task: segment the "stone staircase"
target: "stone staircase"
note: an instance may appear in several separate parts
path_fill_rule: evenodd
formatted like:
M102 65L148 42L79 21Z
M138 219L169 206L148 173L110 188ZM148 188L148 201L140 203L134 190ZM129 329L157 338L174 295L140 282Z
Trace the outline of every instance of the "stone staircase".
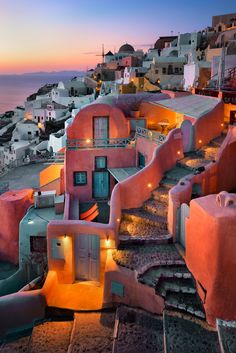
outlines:
M156 294L164 298L166 309L175 311L191 315L196 318L205 320L205 313L202 303L197 293L195 281L191 274L188 270L183 259L172 242L172 236L168 234L167 225L168 195L169 190L187 175L200 172L198 168L203 167L216 158L216 155L226 135L223 134L213 140L207 145L195 152L185 155L183 159L179 160L174 168L166 172L157 189L152 192L151 198L144 203L142 207L134 209L123 210L119 234L120 244L118 250L113 252L113 259L120 265L136 271L138 275L138 281L155 289Z

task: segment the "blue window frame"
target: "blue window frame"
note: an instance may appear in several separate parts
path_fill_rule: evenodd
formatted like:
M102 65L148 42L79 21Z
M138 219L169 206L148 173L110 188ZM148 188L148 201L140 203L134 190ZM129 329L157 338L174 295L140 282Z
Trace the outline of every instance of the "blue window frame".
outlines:
M87 183L87 172L85 171L78 171L73 173L75 174L73 175L74 179L74 186L79 186L88 184Z

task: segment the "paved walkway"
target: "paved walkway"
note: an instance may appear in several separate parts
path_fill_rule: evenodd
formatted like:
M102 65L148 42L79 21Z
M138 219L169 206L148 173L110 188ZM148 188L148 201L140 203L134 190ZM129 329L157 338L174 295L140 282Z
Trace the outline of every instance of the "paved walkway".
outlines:
M84 352L91 353L112 353L113 337L113 333L115 318L115 312L102 312L100 313L76 313L75 316L73 329L71 337L71 342L67 353L80 353Z
M34 188L39 188L39 173L48 166L44 163L40 163L38 164L34 164L18 167L11 170L6 174L4 176L0 177L0 184L6 182L10 183L9 184L9 189L13 189Z

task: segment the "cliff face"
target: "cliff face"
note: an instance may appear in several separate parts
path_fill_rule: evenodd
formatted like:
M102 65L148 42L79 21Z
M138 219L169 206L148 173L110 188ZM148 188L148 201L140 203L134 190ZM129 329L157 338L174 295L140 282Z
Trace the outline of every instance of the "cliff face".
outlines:
M1 217L0 238L0 260L9 261L17 265L19 261L19 224L21 220L27 211L29 207L33 202L33 189L24 189L22 190L12 190L1 195L0 198L0 213Z

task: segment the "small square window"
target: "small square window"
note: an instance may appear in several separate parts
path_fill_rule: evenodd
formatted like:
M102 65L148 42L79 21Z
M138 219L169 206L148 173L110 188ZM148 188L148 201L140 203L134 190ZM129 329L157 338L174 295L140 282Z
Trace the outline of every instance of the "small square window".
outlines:
M74 186L86 185L87 183L87 172L83 171L79 172L74 172Z
M105 157L101 156L103 157L98 156L100 157L95 157L95 170L102 170L107 169L107 157Z

